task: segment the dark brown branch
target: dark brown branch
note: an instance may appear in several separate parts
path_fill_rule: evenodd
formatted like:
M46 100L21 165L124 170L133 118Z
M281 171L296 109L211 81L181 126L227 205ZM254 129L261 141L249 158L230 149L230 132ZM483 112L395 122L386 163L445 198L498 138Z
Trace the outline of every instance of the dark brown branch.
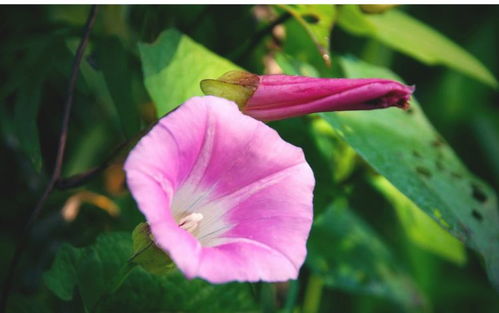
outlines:
M48 197L54 188L61 175L63 161L68 132L69 121L73 99L73 95L78 77L79 69L84 52L89 40L90 33L96 18L97 6L93 5L90 10L81 40L75 55L72 67L67 92L67 96L64 105L63 118L54 168L50 179L42 195L38 201L27 222L22 232L13 257L9 265L0 300L0 312L5 312L7 303L11 290L17 266L24 252L27 245L30 232L33 225L39 216Z
M108 158L101 164L85 172L76 174L72 176L65 178L60 178L56 183L55 188L62 190L69 189L81 186L85 184L91 180L112 164L114 163L114 161L120 154L130 143L129 141L125 141L115 148Z
M135 145L139 139L141 139L151 128L154 124L153 124L146 127L135 135L131 137L114 148L114 149L103 163L87 171L80 173L74 175L66 178L59 178L56 182L55 187L61 190L69 189L79 187L85 184L100 174L104 170L111 165L123 161L125 155L124 152L128 152L129 148Z

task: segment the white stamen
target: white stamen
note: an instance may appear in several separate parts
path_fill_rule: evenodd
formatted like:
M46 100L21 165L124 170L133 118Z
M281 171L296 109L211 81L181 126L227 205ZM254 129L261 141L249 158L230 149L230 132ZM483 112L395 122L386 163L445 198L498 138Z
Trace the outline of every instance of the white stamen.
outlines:
M199 223L203 218L203 215L200 213L192 213L182 218L179 222L179 227L187 231L192 233L197 227Z

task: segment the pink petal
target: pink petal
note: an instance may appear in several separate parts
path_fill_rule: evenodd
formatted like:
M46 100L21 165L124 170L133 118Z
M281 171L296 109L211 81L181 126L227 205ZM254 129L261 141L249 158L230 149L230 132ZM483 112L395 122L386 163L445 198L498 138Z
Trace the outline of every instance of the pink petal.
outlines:
M281 281L296 277L306 255L306 243L312 220L312 196L314 180L311 170L304 158L302 150L282 140L276 132L261 122L240 113L237 106L232 102L220 98L208 96L192 98L160 121L139 143L130 154L125 165L129 188L150 225L152 233L158 245L167 252L187 277L201 277L209 281L220 283L234 280L245 281ZM204 216L192 234L178 227L179 218L191 213L198 213Z

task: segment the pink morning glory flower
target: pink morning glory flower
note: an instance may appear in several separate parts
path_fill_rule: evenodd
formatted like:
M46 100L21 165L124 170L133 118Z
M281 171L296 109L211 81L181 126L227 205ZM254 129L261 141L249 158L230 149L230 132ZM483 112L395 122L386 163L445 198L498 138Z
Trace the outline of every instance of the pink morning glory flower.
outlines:
M296 278L306 255L306 242L311 225L313 212L312 205L314 178L301 149L282 140L278 133L263 123L241 113L235 103L218 97L207 96L191 98L176 110L160 120L130 153L125 165L128 186L140 209L145 216L156 244L170 256L182 272L189 278L200 277L213 283L221 283L231 281L282 281Z
M259 120L268 121L276 120L303 115L311 113L322 112L352 110L368 110L392 107L408 108L408 102L414 88L392 80L380 79L352 79L318 78L300 76L280 75L257 75L240 71L233 71L225 74L216 80L209 79L201 81L201 87L204 93L219 96L233 100L238 103L242 112Z

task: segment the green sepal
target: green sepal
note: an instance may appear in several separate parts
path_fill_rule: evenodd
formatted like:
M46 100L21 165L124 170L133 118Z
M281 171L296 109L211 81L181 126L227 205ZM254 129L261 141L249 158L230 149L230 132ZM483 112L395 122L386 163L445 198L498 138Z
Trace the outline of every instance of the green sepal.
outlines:
M235 70L234 71L230 71L224 74L217 79L205 79L200 82L200 87L204 94L216 96L236 102L240 107L244 106L254 93L258 87L259 81L258 75L243 71Z
M148 223L139 223L132 233L133 247L133 255L130 260L130 261L143 267L147 271L154 274L161 275L171 272L175 267L174 263L168 255L155 244Z

